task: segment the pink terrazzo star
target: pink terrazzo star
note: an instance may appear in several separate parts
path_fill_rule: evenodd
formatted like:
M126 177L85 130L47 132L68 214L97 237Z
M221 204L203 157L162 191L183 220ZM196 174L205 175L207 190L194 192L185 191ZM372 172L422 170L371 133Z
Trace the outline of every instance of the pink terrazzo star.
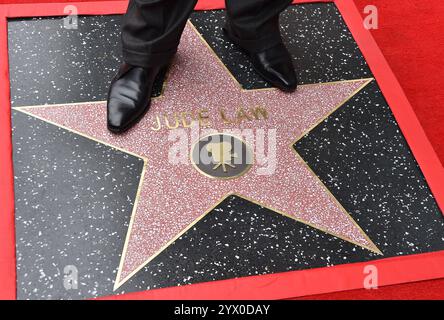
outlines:
M163 96L153 100L150 111L135 127L123 135L113 135L106 129L106 108L104 102L17 108L18 110L138 156L145 160L145 169L140 181L138 199L135 205L114 288L120 286L182 234L198 219L228 195L234 193L350 242L379 253L378 249L353 220L291 147L296 138L300 137L369 83L369 79L313 85L300 86L296 93L288 94L275 90L242 90L211 50L206 45L189 23L185 30L177 56L171 68ZM215 115L210 127L220 132L226 129L276 129L276 155L277 165L273 175L260 174L257 162L244 176L229 180L212 179L199 173L190 162L183 164L172 164L168 157L172 142L167 139L172 130L164 127L157 131L152 130L158 115L171 115L180 112L196 112L206 108L208 116ZM263 106L268 111L268 118L231 124L216 120L222 107L230 117L241 106Z

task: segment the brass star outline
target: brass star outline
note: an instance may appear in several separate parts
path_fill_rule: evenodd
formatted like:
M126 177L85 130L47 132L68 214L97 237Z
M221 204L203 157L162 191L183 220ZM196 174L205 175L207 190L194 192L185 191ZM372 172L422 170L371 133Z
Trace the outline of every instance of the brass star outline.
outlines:
M381 255L382 253L340 203L295 149L294 145L305 136L334 113L368 85L375 78L368 78L364 79L359 79L310 84L300 85L300 87L319 85L328 85L340 83L355 82L365 80L364 84L357 89L348 97L313 125L305 131L288 146L318 181L322 187L331 198L346 215L349 216L352 222L373 247L367 247L353 241L314 225L302 219L298 218L242 195L238 193L227 193L210 208L185 228L145 261L137 268L120 281L123 265L138 203L140 196L141 186L144 180L147 168L147 158L143 156L124 149L62 125L56 123L33 114L23 109L73 105L91 104L91 102L44 105L32 106L13 107L13 109L71 132L110 147L111 148L136 157L143 161L143 166L132 211L129 225L124 245L114 286L114 290L116 290L131 278L139 271L173 243L229 197L234 196L238 197L292 219L340 239ZM253 91L278 90L274 88L244 89L239 82L191 22L188 23L194 31L238 86L241 91ZM168 82L168 73L161 89L161 95L152 99L160 99L164 97L164 92ZM98 101L93 103L104 103L107 101Z

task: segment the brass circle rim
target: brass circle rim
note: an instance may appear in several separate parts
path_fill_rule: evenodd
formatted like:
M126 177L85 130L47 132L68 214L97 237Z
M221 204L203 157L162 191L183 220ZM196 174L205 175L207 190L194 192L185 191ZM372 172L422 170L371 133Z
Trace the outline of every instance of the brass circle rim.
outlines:
M251 147L247 144L245 140L236 135L231 133L216 132L201 136L198 140L193 143L191 149L189 157L190 157L190 161L195 169L200 173L205 176L212 179L221 180L229 180L236 179L243 176L248 172L249 172L255 161L254 153ZM213 176L207 173L200 169L194 161L192 155L193 157L193 152L197 144L204 138L212 136L216 136L217 135L224 135L233 137L237 139L243 143L250 153L252 159L251 163L247 164L245 168L241 172L236 175L227 177L221 177Z

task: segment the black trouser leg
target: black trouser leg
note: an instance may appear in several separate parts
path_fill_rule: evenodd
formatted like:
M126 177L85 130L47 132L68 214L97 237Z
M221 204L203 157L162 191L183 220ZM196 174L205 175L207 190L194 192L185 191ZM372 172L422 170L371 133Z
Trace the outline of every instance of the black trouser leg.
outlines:
M130 0L129 6L123 22L122 36L123 52L124 61L133 65L147 67L167 64L175 54L179 41L187 20L198 0ZM279 14L290 4L292 0L226 0L228 17L234 34L243 47L251 51L259 51L268 48L281 41L279 29Z
M279 26L279 15L293 0L226 0L227 11L229 27L238 42L247 50L255 52L262 51L275 45L281 41Z
M127 12L123 21L122 35L123 57L125 62L133 65L145 67L156 66L168 64L176 52L179 41L187 20L198 0L130 0Z

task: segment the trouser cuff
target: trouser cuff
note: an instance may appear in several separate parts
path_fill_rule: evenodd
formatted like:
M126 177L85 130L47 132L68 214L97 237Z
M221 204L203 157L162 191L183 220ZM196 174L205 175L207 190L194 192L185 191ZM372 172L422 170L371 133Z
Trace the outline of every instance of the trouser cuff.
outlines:
M142 53L123 48L123 61L131 65L148 68L150 67L165 66L169 64L173 58L178 48L160 53Z
M224 31L228 34L229 38L237 45L249 52L257 53L273 47L281 43L282 43L282 38L279 30L276 32L271 33L265 36L254 39L243 39L235 34L228 23L224 27Z

